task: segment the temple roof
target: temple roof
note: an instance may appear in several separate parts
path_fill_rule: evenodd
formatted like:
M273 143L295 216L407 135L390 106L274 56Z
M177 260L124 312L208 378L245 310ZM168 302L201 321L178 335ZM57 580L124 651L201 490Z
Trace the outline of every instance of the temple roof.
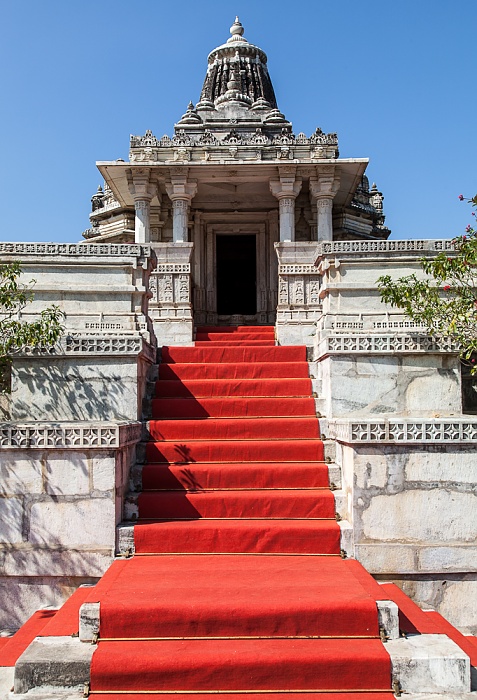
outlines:
M278 109L274 91L267 68L267 57L263 50L248 41L244 36L244 29L237 16L230 30L231 35L227 41L213 50L208 57L208 66L199 101L195 107L190 102L186 112L175 126L176 134L184 128L189 135L209 131L217 135L234 124L238 132L247 132L264 127L272 137L284 130L291 133L292 125Z
M216 48L209 54L207 72L197 110L219 109L227 103L236 103L252 109L269 110L278 108L272 84L267 70L267 56L261 49L251 43L243 36L244 29L237 16L230 30L231 36L226 43Z

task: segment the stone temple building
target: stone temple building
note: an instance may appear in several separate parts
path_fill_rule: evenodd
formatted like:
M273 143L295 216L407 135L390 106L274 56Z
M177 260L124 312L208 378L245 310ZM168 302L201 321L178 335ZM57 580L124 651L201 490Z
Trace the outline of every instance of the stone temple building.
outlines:
M105 183L92 198L91 227L83 235L89 241L151 243L162 260L191 265L192 297L192 318L183 310L161 309L158 319L175 321L182 311L184 340L192 340L192 324L274 323L277 317L278 285L276 243L387 239L391 231L384 225L383 196L373 183L371 190L365 173L368 159L339 159L337 135L317 129L311 136L293 133L292 125L278 109L264 51L245 40L242 24L237 20L231 28L231 38L209 54L207 71L199 102L195 106L191 103L174 128L174 135L157 138L150 130L143 136L131 136L129 163L118 161L97 163ZM303 250L315 251L316 246L304 245ZM179 340L174 327L173 341ZM161 288L160 298L167 296Z
M237 17L226 42L211 51L199 102L189 105L170 136L131 136L129 161L98 162L104 183L92 197L91 225L80 243L0 243L0 262L21 262L23 280L36 279L34 301L22 310L20 320L31 321L53 302L64 312L64 335L55 347L24 347L13 357L10 393L0 395L0 631L13 637L0 636L0 698L91 698L204 697L208 694L305 697L391 700L403 690L410 699L473 698L476 687L477 581L476 458L477 430L475 386L460 364L458 349L449 338L435 338L379 299L378 276L420 274L420 258L455 253L452 240L389 239L380 190L366 178L367 158L340 158L336 133L297 134L277 104L264 51L248 41Z

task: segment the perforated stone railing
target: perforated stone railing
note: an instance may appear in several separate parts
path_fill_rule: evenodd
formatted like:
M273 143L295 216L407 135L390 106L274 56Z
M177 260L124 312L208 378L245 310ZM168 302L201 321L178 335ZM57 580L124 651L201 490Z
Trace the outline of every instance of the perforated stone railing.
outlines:
M427 352L458 353L459 349L457 344L447 337L437 339L427 335L416 334L402 335L357 335L333 334L326 337L319 343L318 350L320 357L328 354L367 353L374 353L383 354Z
M81 449L92 448L119 448L140 441L142 426L141 422L121 423L83 423L79 422L51 423L33 423L8 423L0 424L0 449L35 449L54 448L58 449L71 448Z
M427 443L435 444L477 443L477 418L450 418L422 419L390 419L376 420L366 419L349 421L345 420L321 420L323 434L328 438L336 439L338 442L351 443Z

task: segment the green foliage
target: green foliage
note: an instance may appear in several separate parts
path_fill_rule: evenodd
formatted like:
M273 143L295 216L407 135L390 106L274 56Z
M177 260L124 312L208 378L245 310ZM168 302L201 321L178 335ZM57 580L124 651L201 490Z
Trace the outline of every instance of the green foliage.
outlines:
M34 280L27 285L19 283L19 277L22 269L18 263L0 265L0 380L7 372L13 355L18 352L24 346L40 348L48 348L55 345L63 330L62 321L64 316L58 306L52 306L42 311L36 320L29 322L21 321L21 311L34 299L32 289Z
M416 323L425 327L431 336L449 336L461 348L461 359L472 367L472 374L477 374L476 360L474 356L477 351L477 232L469 223L465 234L453 239L454 251L450 253L441 253L435 257L420 259L421 268L427 275L427 279L419 279L415 274L393 281L389 275L381 276L377 282L382 301L400 309ZM468 201L475 210L477 206L477 195ZM458 199L465 200L461 194Z

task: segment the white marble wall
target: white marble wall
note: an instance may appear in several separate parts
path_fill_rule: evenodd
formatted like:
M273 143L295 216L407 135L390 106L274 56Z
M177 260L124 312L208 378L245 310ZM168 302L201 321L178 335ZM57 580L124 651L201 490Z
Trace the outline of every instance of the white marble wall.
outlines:
M454 426L438 419L427 423L424 439L421 432L423 424L409 421L404 429L395 421L396 430L407 439L401 444L390 444L379 424L368 420L366 426L356 423L351 434L340 436L335 424L322 425L328 435L338 435L336 461L342 469L342 484L344 493L340 515L352 524L353 534L349 555L357 558L374 575L381 579L395 581L419 603L438 610L464 632L476 634L477 616L473 602L477 593L477 522L475 516L477 509L475 443L477 439L477 422L472 427ZM373 443L365 442L370 438L363 433L368 428L372 430ZM362 442L352 439L363 436ZM417 437L412 445L412 433Z
M0 629L15 629L35 610L46 605L60 605L79 584L97 580L109 566L114 555L116 525L121 520L125 492L127 488L130 467L135 461L135 445L141 434L141 426L137 423L128 425L83 423L46 425L30 424L0 424L0 596L2 600L0 611ZM20 442L31 443L32 447L18 447Z

